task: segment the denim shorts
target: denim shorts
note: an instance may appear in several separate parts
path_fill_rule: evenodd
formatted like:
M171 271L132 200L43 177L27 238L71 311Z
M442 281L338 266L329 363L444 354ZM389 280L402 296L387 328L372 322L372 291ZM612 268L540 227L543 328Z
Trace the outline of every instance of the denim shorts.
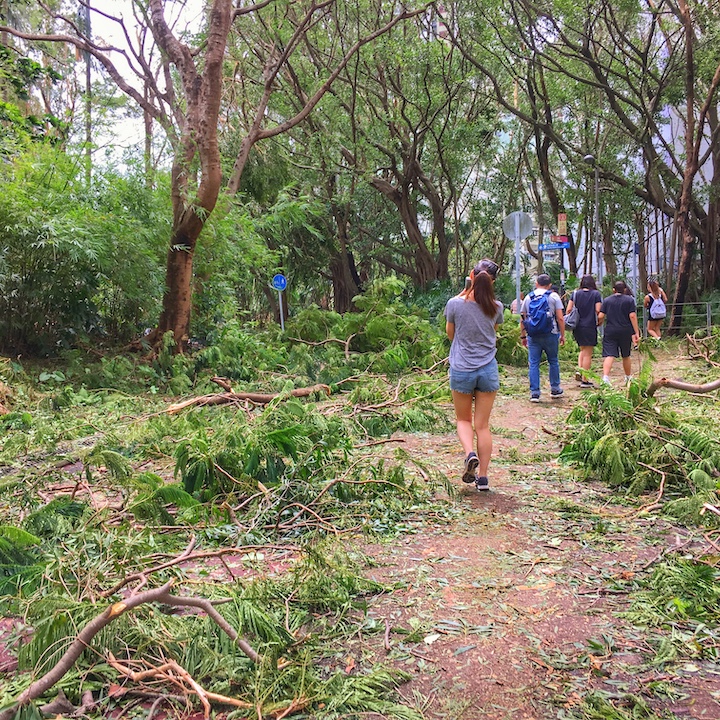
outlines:
M455 370L451 368L449 372L450 385L450 389L454 391L466 394L472 394L476 391L489 393L498 391L500 386L497 360L494 359L484 366L475 370L467 371L463 371Z

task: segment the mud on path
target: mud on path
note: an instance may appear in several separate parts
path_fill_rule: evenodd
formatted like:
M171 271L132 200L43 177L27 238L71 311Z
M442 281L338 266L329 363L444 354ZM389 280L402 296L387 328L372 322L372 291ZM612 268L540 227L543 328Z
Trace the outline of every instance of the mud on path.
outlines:
M404 449L447 475L458 489L454 515L425 516L397 542L366 547L375 564L369 575L397 589L370 602L367 632L348 645L346 657L337 659L351 668L378 659L410 672L414 678L399 689L405 701L421 710L426 718L517 720L581 717L579 706L588 692L600 692L620 706L625 695L638 695L661 717L720 718L720 667L709 662L651 665L655 652L646 633L618 615L628 608L627 581L647 570L666 552L690 540L692 532L652 515L632 517L632 506L615 506L606 487L573 479L571 471L557 465L558 441L551 433L582 398L575 382L564 372L565 397L558 401L547 400L539 405L529 403L524 371L506 371L491 420L495 444L490 472L491 492L482 494L460 482L462 454L455 435L402 436ZM654 376L683 374L683 367L676 357L659 351ZM615 367L615 378L622 377L621 368Z

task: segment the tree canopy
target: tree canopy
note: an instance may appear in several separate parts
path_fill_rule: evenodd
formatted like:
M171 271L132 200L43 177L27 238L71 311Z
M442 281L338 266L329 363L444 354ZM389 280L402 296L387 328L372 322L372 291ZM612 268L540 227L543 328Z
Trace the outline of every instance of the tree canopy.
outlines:
M502 217L517 208L533 213L537 232L524 249L524 268L543 262L573 275L599 272L611 279L629 275L637 247L640 293L651 274L673 290L673 325L680 327L683 303L708 296L720 285L720 162L718 17L708 2L550 3L484 0L471 6L398 5L384 0L259 3L238 8L229 0L180 3L130 0L113 12L63 2L33 6L6 0L0 27L0 120L6 130L2 148L8 189L18 186L39 145L53 144L73 168L90 152L82 203L103 193L108 171L131 180L144 206L153 208L141 231L114 242L125 257L144 256L154 264L142 310L109 323L69 322L75 334L99 327L117 339L151 328L148 341L157 343L171 330L178 350L219 321L280 311L267 279L280 270L292 279L284 310L313 303L345 313L373 279L396 274L418 290L460 281L480 255L491 255L511 269L510 250L501 229ZM66 271L80 280L87 257L94 290L83 290L95 310L122 285L120 263L103 268L97 246L109 241L99 222L84 233L56 221L64 244L81 246ZM24 226L24 248L47 242L33 218L33 201L52 213L41 194L31 200L14 194L2 246L7 260L15 226ZM56 270L14 273L9 264L0 276L4 296L30 297ZM112 133L111 119L137 127L137 149L104 156L100 134ZM536 245L558 233L558 215L568 217L568 257L543 257ZM108 210L113 228L123 228L125 205ZM160 270L156 237L167 232L164 268ZM29 335L6 334L5 347L29 342ZM595 255L594 233L599 233L602 258ZM82 175L67 180L81 188ZM39 299L32 312L46 313ZM594 227L596 192L599 228Z

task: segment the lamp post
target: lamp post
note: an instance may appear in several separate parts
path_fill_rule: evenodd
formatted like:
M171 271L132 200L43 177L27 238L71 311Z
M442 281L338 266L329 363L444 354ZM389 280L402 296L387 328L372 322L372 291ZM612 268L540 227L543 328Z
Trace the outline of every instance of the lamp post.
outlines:
M599 286L602 288L603 276L603 270L602 266L603 256L600 234L599 203L599 168L596 159L593 155L587 155L583 157L583 161L594 168L594 230L597 264L597 278Z

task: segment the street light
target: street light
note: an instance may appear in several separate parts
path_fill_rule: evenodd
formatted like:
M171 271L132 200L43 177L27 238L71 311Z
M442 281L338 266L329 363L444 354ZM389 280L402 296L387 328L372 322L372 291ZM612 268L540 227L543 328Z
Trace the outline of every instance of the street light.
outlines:
M583 161L594 168L594 230L596 251L597 263L597 281L602 289L603 275L602 263L603 255L600 234L599 205L599 167L595 157L589 154L583 157Z

